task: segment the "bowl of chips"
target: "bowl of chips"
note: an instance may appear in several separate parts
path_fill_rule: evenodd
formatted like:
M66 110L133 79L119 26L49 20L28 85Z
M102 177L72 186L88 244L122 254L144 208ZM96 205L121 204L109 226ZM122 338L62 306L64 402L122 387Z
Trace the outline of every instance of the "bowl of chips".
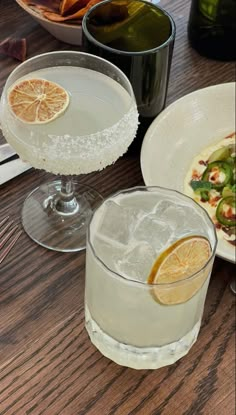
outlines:
M35 19L39 24L56 38L61 41L74 45L81 45L82 33L82 28L81 24L83 17L90 7L103 0L16 0L19 6L21 7Z

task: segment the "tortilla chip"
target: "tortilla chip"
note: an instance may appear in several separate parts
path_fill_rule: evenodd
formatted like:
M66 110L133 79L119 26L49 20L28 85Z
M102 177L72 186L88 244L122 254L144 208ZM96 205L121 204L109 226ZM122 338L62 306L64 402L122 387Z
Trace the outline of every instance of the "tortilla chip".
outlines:
M61 0L59 9L60 15L64 16L67 14L72 14L81 8L83 8L79 6L80 0ZM75 9L76 6L76 11Z
M100 2L102 0L91 0L86 4L87 5L74 13L66 16L62 16L56 13L48 12L44 12L43 15L46 18L52 21L57 22L65 22L69 20L79 19L81 20L87 11L94 5Z
M23 62L26 58L26 39L24 38L16 38L10 39L12 38L8 38L0 42L0 53L1 53L14 58L18 60Z
M23 2L27 5L32 7L36 7L37 9L42 10L54 12L59 12L60 0L23 0Z

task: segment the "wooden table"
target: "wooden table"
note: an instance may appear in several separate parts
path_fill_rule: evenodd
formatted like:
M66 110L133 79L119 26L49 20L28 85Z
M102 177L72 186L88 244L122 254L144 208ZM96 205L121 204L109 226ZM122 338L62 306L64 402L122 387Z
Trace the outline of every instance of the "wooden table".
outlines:
M19 243L0 267L0 415L6 415L188 415L235 415L235 299L228 287L228 282L233 273L233 265L222 260L216 259L206 302L202 327L198 340L187 356L172 366L153 371L137 371L118 366L101 355L90 342L84 327L84 275L85 257L84 253L63 254L47 250L37 245L23 233ZM235 76L235 64L211 61L201 57L188 46L186 31L189 8L188 0L164 0L160 2L173 16L177 25L177 35L168 94L168 104L191 91L214 84L233 81ZM0 20L0 40L10 35L27 38L27 57L43 52L61 49L75 49L56 40L29 17L15 2L0 0L1 11ZM106 196L119 189L143 184L138 155L126 155L104 171L87 175L79 179L97 188ZM0 187L0 219L8 214L20 224L21 206L28 192L53 176L42 171L31 170ZM8 76L18 63L13 59L0 55L0 87L2 88ZM0 142L5 141L1 135Z

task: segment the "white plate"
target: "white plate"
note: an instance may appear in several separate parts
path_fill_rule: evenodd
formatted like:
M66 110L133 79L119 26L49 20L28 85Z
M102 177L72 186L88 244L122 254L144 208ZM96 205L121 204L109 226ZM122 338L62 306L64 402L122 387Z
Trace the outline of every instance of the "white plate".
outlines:
M147 186L158 185L184 192L184 180L187 172L194 157L200 153L204 148L212 144L216 143L235 130L235 83L226 83L201 89L187 95L176 101L164 110L153 122L145 135L141 151L141 168L144 181ZM236 258L235 247L222 240L218 240L217 255L229 261L235 262Z

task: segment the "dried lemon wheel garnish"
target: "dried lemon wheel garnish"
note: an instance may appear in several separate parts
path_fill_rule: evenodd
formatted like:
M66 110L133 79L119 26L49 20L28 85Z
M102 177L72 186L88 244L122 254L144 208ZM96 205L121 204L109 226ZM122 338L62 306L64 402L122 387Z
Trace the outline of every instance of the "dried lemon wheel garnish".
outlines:
M164 251L156 260L152 268L147 282L150 284L161 284L159 285L153 286L152 293L159 303L171 305L185 302L195 295L198 290L202 287L209 274L209 268L208 266L202 269L204 267L211 255L211 247L209 241L205 238L201 236L188 236L177 241ZM198 273L198 274L191 277L191 275L195 274ZM173 283L180 282L177 284Z
M8 94L8 103L15 116L22 121L29 124L41 124L50 122L56 118L65 111L69 103L69 96L66 90L56 83L42 79L36 79L26 79L14 84L11 88Z

